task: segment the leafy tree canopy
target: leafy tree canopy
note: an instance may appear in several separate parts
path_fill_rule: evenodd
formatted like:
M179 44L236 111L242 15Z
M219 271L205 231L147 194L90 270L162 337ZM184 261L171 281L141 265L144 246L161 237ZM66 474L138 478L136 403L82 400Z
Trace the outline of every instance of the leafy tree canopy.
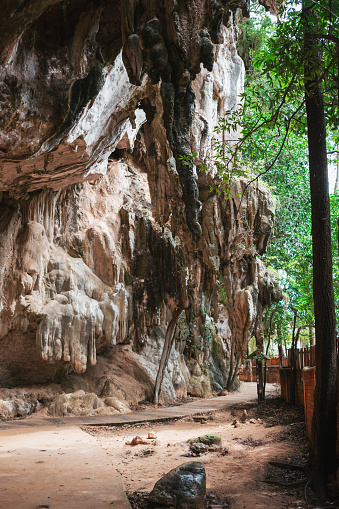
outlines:
M313 272L312 265L311 209L305 103L305 66L315 58L311 50L305 52L305 21L302 14L300 1L288 0L283 3L278 19L274 20L256 2L252 3L252 17L238 24L238 50L245 63L246 71L245 87L238 109L227 111L225 117L220 119L215 131L214 151L203 165L196 154L186 158L186 165L197 160L201 171L214 164L220 177L220 189L228 200L232 195L232 180L236 177L247 176L250 184L259 181L269 188L275 200L276 208L275 229L264 258L267 265L275 270L285 293L288 297L288 305L278 305L275 320L284 332L296 313L300 325L314 325L312 281ZM332 162L336 162L339 143L338 121L339 0L324 0L311 3L315 8L310 15L319 30L317 35L321 79L324 96L325 113L328 133L328 153ZM339 305L339 273L336 218L339 214L339 196L334 194L331 198L335 298Z
M217 132L230 131L236 124L240 127L241 135L239 141L233 146L229 146L228 162L242 168L247 167L253 180L260 178L270 189L275 199L276 207L275 230L264 259L266 263L277 271L284 291L288 296L288 306L279 304L275 313L275 321L286 330L284 321L292 321L294 312L298 315L300 324L314 324L312 280L311 206L309 184L308 155L308 145L305 120L304 79L305 58L313 58L313 54L307 54L303 51L305 31L299 2L290 1L286 3L277 21L273 21L266 13L256 7L254 15L251 19L240 24L238 46L246 67L246 83L241 105L237 112L231 112L231 121L226 117L220 121ZM329 135L328 150L334 162L337 156L335 149L338 143L338 70L337 49L339 45L339 18L336 14L339 10L339 2L331 1L321 3L314 12L317 17L317 25L321 27L318 38L327 127ZM336 219L339 213L339 196L334 194L331 198L335 298L339 304L339 269L337 251L337 228ZM268 313L268 319L273 310Z

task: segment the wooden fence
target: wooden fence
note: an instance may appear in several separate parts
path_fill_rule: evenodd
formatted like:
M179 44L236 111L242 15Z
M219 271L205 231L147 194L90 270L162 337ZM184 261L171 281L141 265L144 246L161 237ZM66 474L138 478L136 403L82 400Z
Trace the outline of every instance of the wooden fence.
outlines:
M305 367L311 367L315 366L315 346L308 348L295 349L296 359L296 369L302 369ZM291 349L289 349L288 352L287 363L287 367L291 367Z

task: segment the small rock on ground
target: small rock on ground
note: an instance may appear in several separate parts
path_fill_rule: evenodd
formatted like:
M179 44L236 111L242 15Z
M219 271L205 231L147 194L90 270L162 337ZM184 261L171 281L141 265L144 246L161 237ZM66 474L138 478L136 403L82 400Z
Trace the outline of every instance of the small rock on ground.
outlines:
M206 481L206 474L203 464L199 462L191 462L179 466L166 474L157 482L149 496L149 500L153 508L163 508L170 507L174 509L205 509Z

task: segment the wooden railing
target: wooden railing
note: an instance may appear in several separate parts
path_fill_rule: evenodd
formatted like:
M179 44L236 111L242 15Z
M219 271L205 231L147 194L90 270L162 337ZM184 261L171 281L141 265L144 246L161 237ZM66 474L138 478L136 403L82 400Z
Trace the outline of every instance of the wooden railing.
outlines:
M267 366L278 366L280 365L280 361L279 357L273 357L268 359L267 360ZM251 363L252 367L255 367L256 365L256 359L251 359L250 361L248 360L246 364L246 366L249 361ZM287 361L286 357L283 357L283 366L285 366L287 362Z
M310 367L315 366L315 346L308 348L295 349L296 359L296 369L301 369L307 366ZM288 350L287 365L289 367L291 367L291 349Z
M311 367L315 366L315 346L309 347L311 348L306 348L296 349L296 369L301 369L305 367ZM287 352L287 358L283 356L282 363L282 367L291 367L291 348ZM276 365L280 365L279 357L274 357L267 360L267 366ZM256 362L255 359L251 359L252 366L255 366Z

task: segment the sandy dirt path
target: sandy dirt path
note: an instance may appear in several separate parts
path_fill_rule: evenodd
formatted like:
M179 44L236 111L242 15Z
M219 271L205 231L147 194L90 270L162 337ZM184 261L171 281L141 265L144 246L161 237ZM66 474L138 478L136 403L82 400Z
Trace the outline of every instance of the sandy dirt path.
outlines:
M0 433L0 509L102 509L100 508L131 509L123 489L120 476L112 463L94 438L77 427L61 428L50 427L46 428L35 427L34 429L7 430Z
M107 425L137 425L141 422L181 418L199 413L221 411L243 401L256 400L256 384L243 384L240 391L223 397L195 401L181 406L153 408L148 408L144 411L115 416L101 416L61 419L49 418L39 415L33 415L26 419L1 422L0 427L0 509L98 509L102 507L113 507L117 509L125 509L130 508L124 490L146 487L149 489L160 476L175 465L170 458L182 451L182 446L173 444L185 440L188 430L182 438L170 438L165 435L160 441L166 446L166 453L162 452L152 475L147 469L143 453L140 464L131 461L133 456L125 457L124 437L108 445L79 429L80 425L88 424L103 427ZM215 483L224 483L224 475L219 472L217 476L211 472L209 476L211 482L215 477ZM268 385L267 393L276 393L276 387ZM177 458L176 465L190 460L186 458ZM215 457L205 458L211 462L215 461ZM134 485L134 480L138 477L141 481ZM211 431L210 424L205 430ZM125 471L121 469L121 465L126 467ZM151 462L156 458L148 457ZM167 449L167 442L172 444ZM238 472L235 464L234 473Z
M272 427L259 416L255 404L249 402L208 415L200 422L193 418L183 418L176 422L138 424L121 427L87 427L87 432L95 436L108 457L113 459L116 467L120 473L126 490L130 494L137 493L146 494L151 491L156 481L171 469L190 461L201 461L205 467L207 479L207 492L212 500L232 509L306 509L307 505L303 493L304 487L293 489L294 473L274 468L269 465L268 461L286 461L297 456L298 462L302 459L305 439L302 408L296 416L292 413L288 423L284 422L284 412L280 412ZM207 434L221 434L224 451L208 452L198 457L191 457L188 440ZM134 446L128 445L136 434L149 443ZM285 488L270 484L269 473L274 473L274 479L290 485ZM244 407L248 409L248 417L245 423L240 422ZM151 430L157 437L154 441L147 438ZM304 475L297 471L297 480Z

